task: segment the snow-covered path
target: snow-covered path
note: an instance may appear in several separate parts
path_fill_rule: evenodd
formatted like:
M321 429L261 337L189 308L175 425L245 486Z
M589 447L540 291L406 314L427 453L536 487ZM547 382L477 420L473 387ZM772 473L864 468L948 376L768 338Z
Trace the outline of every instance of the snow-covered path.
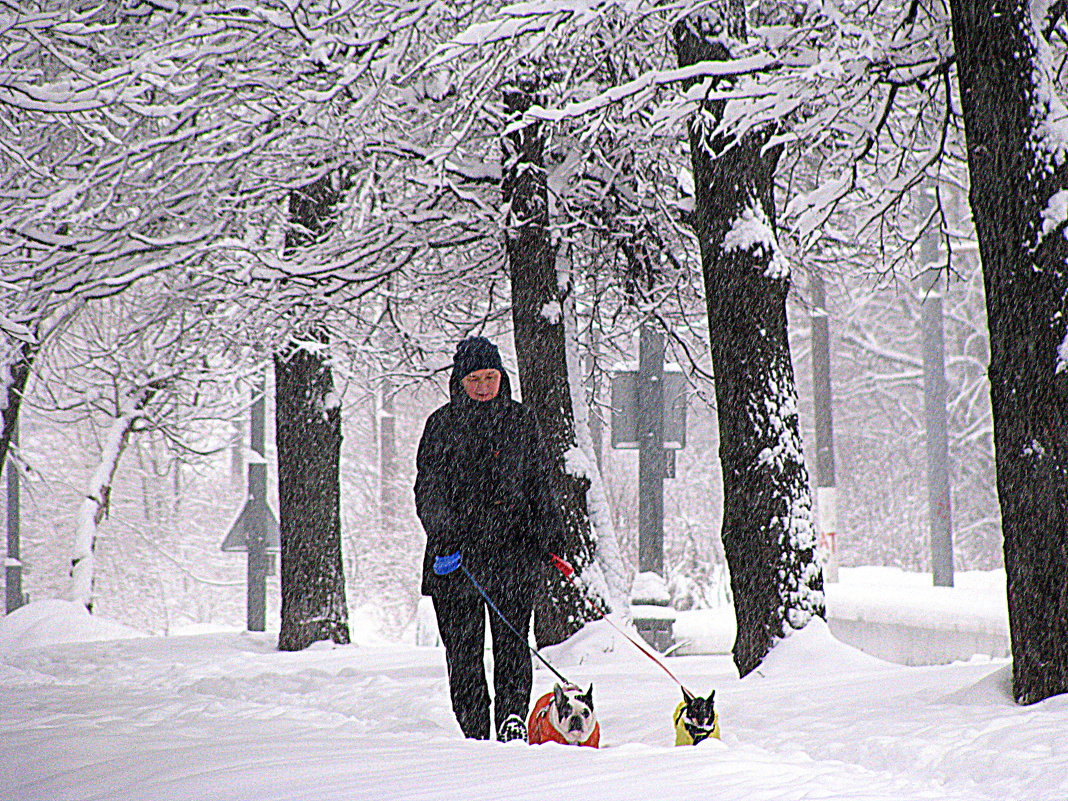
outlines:
M0 798L4 801L189 800L356 799L675 799L771 801L944 799L1046 801L1068 800L1068 696L1025 708L1013 706L1007 695L1007 667L1002 662L976 662L933 668L907 668L879 662L833 640L823 626L813 626L778 646L759 673L739 681L727 657L672 658L671 669L699 693L715 687L725 738L693 748L674 748L670 716L679 692L657 668L623 643L604 654L609 632L593 630L585 640L548 652L555 665L580 684L592 682L602 729L602 750L471 742L461 739L449 708L442 656L438 649L396 645L318 646L296 655L276 652L270 636L239 633L89 642L13 648L0 635ZM535 674L535 692L549 690L552 676L542 669Z

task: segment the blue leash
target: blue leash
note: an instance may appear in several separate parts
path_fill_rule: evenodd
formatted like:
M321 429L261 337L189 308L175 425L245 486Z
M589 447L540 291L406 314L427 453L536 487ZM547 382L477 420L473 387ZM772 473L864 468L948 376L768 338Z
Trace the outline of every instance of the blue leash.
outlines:
M524 644L532 654L536 657L565 684L572 684L545 659L537 650L531 647L526 637L519 632L502 613L489 597L483 588L467 569L466 567L458 562L459 567L478 591L487 604L500 618L506 625Z

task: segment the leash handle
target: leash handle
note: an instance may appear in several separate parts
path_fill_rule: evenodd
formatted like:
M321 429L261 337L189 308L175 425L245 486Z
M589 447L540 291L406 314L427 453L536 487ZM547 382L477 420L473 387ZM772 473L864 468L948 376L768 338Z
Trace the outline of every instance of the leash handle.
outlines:
M565 684L573 684L558 671L535 649L531 647L525 636L520 633L491 600L486 592L462 563L458 566L478 591L488 605L506 625L524 644L532 654L536 657Z
M553 566L557 568L564 576L570 579L574 573L574 567L566 560L556 554L550 553L550 560Z
M644 646L632 638L630 634L615 624L610 617L607 611L586 594L582 593L587 602L592 606L595 611L601 614L603 619L657 665L683 690L684 694L689 693L687 689L669 668L665 665ZM574 576L575 570L571 564L555 554L550 554L552 564L581 592L582 588L576 581Z

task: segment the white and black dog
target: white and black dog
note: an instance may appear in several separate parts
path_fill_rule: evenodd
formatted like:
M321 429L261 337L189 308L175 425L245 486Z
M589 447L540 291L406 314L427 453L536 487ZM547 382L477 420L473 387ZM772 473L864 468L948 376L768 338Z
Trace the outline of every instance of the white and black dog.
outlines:
M600 729L593 707L592 684L584 694L578 686L557 683L551 693L547 693L538 699L530 715L528 725L528 744L539 744L547 742L593 747L598 748Z

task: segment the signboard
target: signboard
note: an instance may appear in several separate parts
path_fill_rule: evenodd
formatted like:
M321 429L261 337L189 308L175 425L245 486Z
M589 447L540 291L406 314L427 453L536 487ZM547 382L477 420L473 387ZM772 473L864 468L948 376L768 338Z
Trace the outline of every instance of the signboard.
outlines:
M613 374L611 382L611 443L613 448L636 449L640 446L638 428L638 371L621 371ZM663 429L663 448L676 451L685 447L686 426L687 384L685 376L679 372L664 371L663 383L664 412Z
M221 546L221 550L225 552L248 552L248 536L255 533L255 528L258 520L262 519L266 525L265 540L265 547L267 552L280 553L280 530L278 520L268 505L250 496L238 515L231 525ZM262 505L262 509L255 508Z

